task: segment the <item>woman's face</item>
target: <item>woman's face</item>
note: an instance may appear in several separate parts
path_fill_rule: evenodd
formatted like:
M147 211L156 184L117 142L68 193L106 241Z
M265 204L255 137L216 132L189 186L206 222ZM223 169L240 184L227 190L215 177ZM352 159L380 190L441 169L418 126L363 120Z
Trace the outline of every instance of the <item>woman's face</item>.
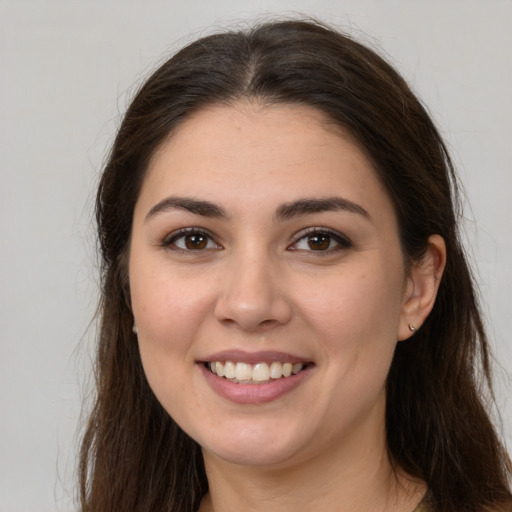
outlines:
M208 456L248 465L284 465L325 454L374 449L384 444L385 382L396 344L408 329L404 309L411 287L404 265L393 206L368 159L352 139L325 122L321 114L306 106L265 106L243 103L235 106L217 106L202 110L184 122L153 157L135 209L129 263L130 291L143 365L154 394L177 423L203 447Z

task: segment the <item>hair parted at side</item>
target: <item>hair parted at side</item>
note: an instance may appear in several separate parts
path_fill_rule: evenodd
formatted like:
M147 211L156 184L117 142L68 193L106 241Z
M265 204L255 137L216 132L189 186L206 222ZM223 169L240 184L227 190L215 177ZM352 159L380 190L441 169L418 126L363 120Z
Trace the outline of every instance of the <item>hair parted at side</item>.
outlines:
M165 511L194 512L208 488L200 447L177 426L157 401L147 383L141 363L130 310L127 260L134 208L148 164L155 151L184 119L207 105L253 99L265 104L294 103L309 105L323 113L327 119L349 131L369 155L396 208L403 252L408 261L421 260L431 234L441 234L447 245L447 264L433 311L411 341L398 343L387 384L387 437L392 463L427 482L436 510L442 512L496 510L510 510L512 501L509 484L511 472L506 454L491 423L484 396L492 396L488 347L473 282L458 235L457 180L444 144L431 119L399 74L373 51L345 35L314 21L284 21L261 24L245 31L235 31L209 36L190 44L164 63L142 86L125 114L99 185L96 210L102 265L101 320L96 364L97 396L82 444L80 466L80 495L82 511Z

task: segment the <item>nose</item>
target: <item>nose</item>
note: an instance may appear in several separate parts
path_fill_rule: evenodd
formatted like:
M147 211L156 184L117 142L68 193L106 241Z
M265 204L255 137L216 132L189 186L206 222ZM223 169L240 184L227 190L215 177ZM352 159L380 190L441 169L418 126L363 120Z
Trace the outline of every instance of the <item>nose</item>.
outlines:
M215 307L215 316L222 324L235 325L242 330L249 332L262 332L277 326L286 324L292 317L292 308L284 290L280 288L279 270L269 259L266 255L247 257L241 256L230 261L220 288L220 292Z

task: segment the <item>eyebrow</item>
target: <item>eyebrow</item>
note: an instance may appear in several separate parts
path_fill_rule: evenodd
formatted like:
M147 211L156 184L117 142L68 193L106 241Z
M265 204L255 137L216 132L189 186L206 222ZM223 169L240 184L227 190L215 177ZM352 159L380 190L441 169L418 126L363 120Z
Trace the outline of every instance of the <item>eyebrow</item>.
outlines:
M330 197L328 198L305 198L281 205L276 211L274 217L276 221L284 221L299 216L315 213L331 211L345 211L358 214L370 220L371 216L362 206L347 199L339 197ZM230 218L223 208L209 201L185 197L170 196L164 199L152 207L146 216L145 221L160 214L177 209L187 211L200 216L215 218Z
M187 197L178 197L172 196L164 199L152 207L146 216L145 221L159 214L176 209L185 210L197 215L215 218L227 218L228 216L224 209L215 204L208 201L195 199Z
M330 211L345 211L361 215L371 221L371 215L360 205L349 200L339 197L329 197L320 199L310 198L302 199L285 204L278 208L275 215L276 220L281 221L288 220L294 217L309 214Z

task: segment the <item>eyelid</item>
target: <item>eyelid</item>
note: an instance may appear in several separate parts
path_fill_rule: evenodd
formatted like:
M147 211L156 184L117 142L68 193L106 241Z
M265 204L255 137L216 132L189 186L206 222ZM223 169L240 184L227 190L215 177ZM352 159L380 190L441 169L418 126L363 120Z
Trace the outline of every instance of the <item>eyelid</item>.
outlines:
M195 251L181 248L174 245L177 240L188 235L197 234L204 236L210 239L215 245L215 249L221 249L223 248L214 235L206 229L198 227L188 227L184 228L181 228L170 233L164 237L160 245L165 248L171 250L178 252L189 253L197 252L198 253L206 250L210 250L212 249L204 249Z
M353 245L351 241L347 236L340 232L336 230L330 228L324 227L317 226L313 227L309 227L302 230L295 234L293 242L288 246L288 250L298 250L293 248L299 241L308 236L319 234L328 235L343 248L349 248ZM336 250L336 248L332 249L329 249L325 251L305 251L308 252L316 252L320 254L323 253L329 253Z

